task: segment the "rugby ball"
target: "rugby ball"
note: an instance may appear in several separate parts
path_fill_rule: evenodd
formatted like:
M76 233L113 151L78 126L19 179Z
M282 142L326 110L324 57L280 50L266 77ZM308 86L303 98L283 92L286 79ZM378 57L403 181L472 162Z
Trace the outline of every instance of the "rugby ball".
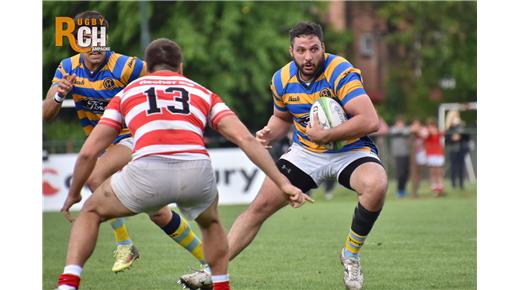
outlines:
M325 97L320 97L312 106L310 110L309 122L313 125L315 112L317 113L318 119L318 123L324 128L328 129L333 128L337 126L346 121L347 118L344 111L342 107L338 102L331 98ZM335 150L339 150L345 145L345 141L335 141L325 145L328 149Z

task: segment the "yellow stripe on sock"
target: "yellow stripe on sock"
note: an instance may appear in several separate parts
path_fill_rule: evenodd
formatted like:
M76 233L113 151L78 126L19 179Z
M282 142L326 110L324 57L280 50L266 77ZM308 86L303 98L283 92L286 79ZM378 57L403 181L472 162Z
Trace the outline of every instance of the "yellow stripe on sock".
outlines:
M185 219L181 217L181 222L178 229L173 233L169 236L173 239L180 245L190 252L202 265L205 261L202 249L202 244L189 225ZM187 247L195 241L196 245L192 250ZM186 236L180 241L174 239L182 235ZM187 231L187 233L184 232Z
M363 236L359 235L352 231L350 231L348 235L344 244L346 249L348 251L353 254L358 254L367 236Z
M123 223L120 227L113 229L115 239L117 243L125 241L130 240L130 238L125 224Z

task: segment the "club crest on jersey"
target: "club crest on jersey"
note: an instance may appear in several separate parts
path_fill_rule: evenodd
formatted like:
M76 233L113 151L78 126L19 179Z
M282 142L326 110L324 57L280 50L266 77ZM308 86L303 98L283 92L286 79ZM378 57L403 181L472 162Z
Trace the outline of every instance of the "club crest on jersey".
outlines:
M111 78L108 77L103 80L103 87L106 89L111 89L115 87L115 81Z
M320 91L320 97L334 98L334 96L332 90L329 88L325 88Z

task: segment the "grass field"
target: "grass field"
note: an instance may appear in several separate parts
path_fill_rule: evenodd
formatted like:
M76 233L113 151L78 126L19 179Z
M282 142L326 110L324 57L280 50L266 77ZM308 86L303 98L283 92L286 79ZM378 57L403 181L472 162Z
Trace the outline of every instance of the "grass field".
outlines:
M419 199L396 200L390 190L384 209L361 252L362 264L365 275L365 289L476 289L476 250L477 246L476 237L476 186L467 186L467 190L463 191L447 188L448 196L443 198L430 198L425 184ZM317 201L315 205L307 205L300 209L287 208L279 212L266 223L253 244L229 265L233 289L344 289L342 281L342 269L339 262L339 252L349 227L356 202L353 193L337 187L334 200L324 201L320 188L313 193ZM86 266L82 276L82 289L183 289L175 283L180 275L189 271L189 266L196 267L196 262L190 255L171 240L143 214L126 220L131 237L140 250L141 256L131 270L115 275L110 270L113 262L112 253L114 248L113 235L108 224L102 224L96 250ZM63 269L70 225L59 213L43 213L43 289L54 289L57 277ZM219 210L227 230L238 215L244 210L246 206L224 206ZM396 187L391 183L390 189Z

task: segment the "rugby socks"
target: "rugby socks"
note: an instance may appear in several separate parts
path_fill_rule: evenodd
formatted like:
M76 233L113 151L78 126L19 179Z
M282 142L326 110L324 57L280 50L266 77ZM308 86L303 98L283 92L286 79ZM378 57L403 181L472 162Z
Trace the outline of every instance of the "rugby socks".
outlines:
M229 274L224 274L226 275L212 275L213 290L230 290L229 278Z
M116 218L111 220L110 219L110 224L114 232L116 242L118 246L125 245L132 245L132 241L129 236L128 233L124 219L125 218Z
M353 257L357 258L360 250L373 226L379 215L381 210L375 212L371 212L366 209L358 202L358 204L355 210L350 231L346 239L342 254L345 257Z
M179 215L172 210L172 218L169 223L161 228L164 232L180 245L188 251L199 261L202 266L206 264L203 253L202 248L202 243L191 228L187 221Z
M58 281L58 290L75 290L79 288L80 281L80 277L82 270L83 270L81 266L75 265L69 265L65 266L63 274L60 275Z

